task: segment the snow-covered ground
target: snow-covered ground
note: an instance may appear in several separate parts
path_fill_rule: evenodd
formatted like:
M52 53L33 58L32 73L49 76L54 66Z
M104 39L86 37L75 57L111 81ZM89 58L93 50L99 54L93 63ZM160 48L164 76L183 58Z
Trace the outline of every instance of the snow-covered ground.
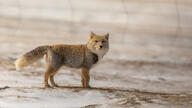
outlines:
M98 0L94 1L90 0L9 0L0 0L0 79L0 108L92 108L190 108L192 105L192 44L191 27L192 29L192 2L187 0L124 0L119 1L115 0ZM43 76L46 66L44 59L27 67L20 71L16 71L13 64L15 60L23 54L40 45L65 43L72 44L81 44L86 43L89 38L89 31L97 32L97 34L110 33L110 51L91 71L91 78L90 85L94 88L90 89L83 89L80 87L81 83L81 74L79 69L64 68L60 69L55 78L56 83L61 86L60 88L46 89L43 88Z

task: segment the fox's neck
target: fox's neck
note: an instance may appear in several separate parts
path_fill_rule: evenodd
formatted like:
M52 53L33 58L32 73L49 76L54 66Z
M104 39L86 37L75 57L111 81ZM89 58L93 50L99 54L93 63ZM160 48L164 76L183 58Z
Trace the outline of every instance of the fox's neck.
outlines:
M100 60L104 57L103 56L108 52L103 52L105 51L98 53L100 52L95 52L90 49L87 47L89 53L91 53L95 55L97 55L99 61Z

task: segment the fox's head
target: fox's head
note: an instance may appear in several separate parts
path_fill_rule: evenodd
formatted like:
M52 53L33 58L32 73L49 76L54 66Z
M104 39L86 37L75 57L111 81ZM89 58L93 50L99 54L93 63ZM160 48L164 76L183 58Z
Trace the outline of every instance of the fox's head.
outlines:
M109 40L108 42L109 37L109 33L107 33L104 35L96 35L95 33L91 32L90 34L90 38L87 44L88 49L92 51L94 53L99 54L97 55L102 55L102 56L106 53L108 52L109 48Z

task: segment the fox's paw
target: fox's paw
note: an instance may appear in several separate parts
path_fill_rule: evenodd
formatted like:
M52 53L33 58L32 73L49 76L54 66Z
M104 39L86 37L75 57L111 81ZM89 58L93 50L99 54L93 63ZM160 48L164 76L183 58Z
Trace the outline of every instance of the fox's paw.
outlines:
M59 85L55 84L55 87L59 87Z
M44 88L51 88L51 86L49 85L44 85Z
M83 88L91 88L91 86L89 85L83 85Z
M55 84L53 85L51 86L53 87L60 87L56 84Z

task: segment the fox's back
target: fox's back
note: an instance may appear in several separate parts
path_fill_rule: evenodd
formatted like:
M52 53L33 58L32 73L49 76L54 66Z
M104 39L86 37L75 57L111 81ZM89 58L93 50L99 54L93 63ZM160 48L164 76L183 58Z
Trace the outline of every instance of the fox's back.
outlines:
M59 60L59 64L65 65L71 67L79 67L83 64L84 60L85 52L86 45L55 45L50 48L52 48L52 52L53 60L54 61L58 63Z

